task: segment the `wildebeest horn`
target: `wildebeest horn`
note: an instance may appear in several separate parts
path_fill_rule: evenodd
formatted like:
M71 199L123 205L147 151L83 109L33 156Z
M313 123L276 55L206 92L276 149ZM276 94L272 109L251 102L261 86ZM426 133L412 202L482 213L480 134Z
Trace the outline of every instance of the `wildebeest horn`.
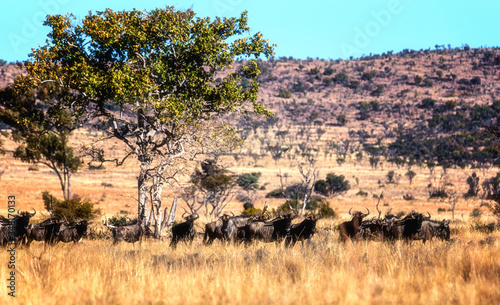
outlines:
M34 213L30 214L31 216L32 217L36 215L36 211L33 207Z
M184 212L181 217L184 218L185 218L184 215L188 212Z
M428 216L427 220L428 219L431 219L431 215L427 210Z
M231 211L232 217L235 217L234 213Z
M348 214L352 216L351 212L352 208L353 207L351 207L348 213L350 213Z
M368 216L370 213L369 209L367 208L366 208L368 213L364 214L364 217Z
M20 215L20 209L18 209L17 214Z

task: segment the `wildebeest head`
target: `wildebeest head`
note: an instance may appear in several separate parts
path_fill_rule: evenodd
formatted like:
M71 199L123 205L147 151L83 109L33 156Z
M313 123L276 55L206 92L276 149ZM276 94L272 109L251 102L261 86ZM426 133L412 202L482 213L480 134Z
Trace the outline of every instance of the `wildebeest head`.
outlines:
M225 214L219 217L219 218L222 222L222 224L221 229L224 235L227 235L228 231L228 225L231 219L231 216L227 214ZM234 213L233 216L234 218Z
M188 215L189 216L183 216L187 213L185 213L182 215L183 217L186 221L187 222L191 223L191 227L193 225L194 221L198 219L199 217L199 215L197 213Z
M274 226L277 231L280 235L284 232L286 233L283 235L289 235L290 233L291 223L295 216L293 213L287 213L289 214L282 215L277 219L273 221Z
M21 223L24 228L27 228L29 225L30 218L36 215L36 211L37 210L33 209L34 211L33 213L27 212L29 211L24 211L20 212L18 209L17 214L18 214L16 217L20 223Z
M88 225L92 223L93 222L88 222L88 220L86 219L82 220L81 220L76 224L75 228L76 227L77 232L80 237L87 235Z
M438 237L444 240L450 240L450 233L449 220L443 220L438 228Z
M362 219L370 214L370 212L368 208L366 208L367 212L368 213L363 213L360 211L355 211L354 214L351 214L352 207L349 211L349 215L353 216L353 219L359 219L360 223L362 220Z

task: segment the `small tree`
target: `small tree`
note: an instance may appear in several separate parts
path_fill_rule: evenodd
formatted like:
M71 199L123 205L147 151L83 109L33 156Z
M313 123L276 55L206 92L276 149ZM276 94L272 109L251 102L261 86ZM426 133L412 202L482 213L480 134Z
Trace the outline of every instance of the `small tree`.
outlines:
M192 186L187 188L181 196L187 203L193 213L204 207L205 209L205 215L215 218L218 217L226 206L233 195L233 189L235 185L233 175L227 170L221 166L213 159L209 159L201 162L201 171L197 169L195 171L191 176L191 180Z
M0 90L0 120L12 127L12 137L15 142L20 143L14 152L14 157L24 162L45 165L55 172L59 180L64 199L71 199L71 180L72 174L76 173L82 163L81 159L75 155L73 149L69 144L69 136L78 126L83 113L64 108L62 104L69 101L75 101L69 91L49 83L40 86L37 91L31 90L21 93L16 92L12 86Z
M474 171L471 176L468 177L466 181L469 187L469 188L466 194L465 193L465 197L476 197L480 191L479 178Z
M405 175L408 179L409 180L409 184L411 185L413 180L416 175L416 173L414 171L410 170L408 170L405 174Z

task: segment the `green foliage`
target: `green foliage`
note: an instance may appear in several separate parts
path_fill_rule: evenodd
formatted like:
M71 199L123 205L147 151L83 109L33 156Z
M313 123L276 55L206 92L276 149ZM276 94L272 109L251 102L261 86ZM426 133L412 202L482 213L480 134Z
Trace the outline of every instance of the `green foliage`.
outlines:
M334 81L337 83L347 83L348 79L349 81L349 76L346 71L341 71L343 72L337 73L334 77Z
M274 190L273 190L267 194L266 195L265 197L268 198L284 198L283 193L281 189L276 189Z
M197 169L195 171L191 176L191 183L204 192L216 194L225 192L234 186L234 178L229 172L229 171L217 165L216 161L211 159L207 159L201 163L201 171Z
M389 171L386 175L386 180L387 178L386 182L390 184L392 184L396 183L395 178L395 172L393 171Z
M59 178L64 198L70 198L69 180L72 174L77 172L82 163L81 159L73 153L73 149L69 144L69 134L78 127L78 114L74 114L60 106L63 100L74 100L67 89L48 83L42 85L37 89L36 96L34 90L29 89L22 92L16 92L14 87L19 82L17 79L15 85L0 90L0 120L12 128L12 139L21 144L15 149L14 157L28 163L40 163L47 166L56 173ZM44 105L46 110L39 106Z
M423 80L422 76L418 75L416 75L415 74L414 79L415 84L419 85L422 81Z
M469 187L468 191L467 192L464 196L467 197L476 197L480 190L479 179L479 178L475 172L473 172L472 175L467 178L466 181Z
M46 210L51 213L52 217L57 217L61 219L66 219L69 221L76 221L79 219L91 219L101 214L100 209L94 207L95 204L88 199L83 198L75 196L69 199L60 200L55 197L48 191L42 192L42 196Z
M326 175L326 180L320 180L316 181L316 183L314 187L314 191L322 195L327 196L335 196L344 193L350 189L349 181L345 179L344 175L335 175L334 173L330 173Z
M124 215L114 215L109 218L107 218L107 224L118 227L120 226L124 226L131 225L137 223L137 219L130 219L128 216Z
M335 69L331 67L326 67L323 73L323 75L327 76L332 75L335 71Z
M278 96L282 98L288 99L292 97L292 93L286 88L282 88L280 91Z
M405 174L405 175L409 180L409 184L411 185L413 180L416 175L416 173L414 171L410 170L408 170Z
M428 109L433 109L437 101L431 98L424 98L419 106L419 108Z
M246 173L242 174L237 178L236 183L236 184L242 188L247 191L259 189L258 181L262 173L258 172L253 172L255 173Z
M324 218L337 218L338 216L335 210L331 207L329 202L325 200L322 200L318 205L316 212Z
M253 207L252 208L248 208L243 211L242 214L243 215L248 216L252 216L260 214L262 214L263 211L260 209Z
M337 123L341 126L345 126L348 122L348 120L346 114L340 114L335 118L337 119Z
M362 80L372 81L377 75L378 74L377 71L373 70L372 71L366 72L363 73L361 77Z
M474 208L470 214L469 216L472 218L477 220L477 219L481 218L482 214L483 214L481 210L478 208Z

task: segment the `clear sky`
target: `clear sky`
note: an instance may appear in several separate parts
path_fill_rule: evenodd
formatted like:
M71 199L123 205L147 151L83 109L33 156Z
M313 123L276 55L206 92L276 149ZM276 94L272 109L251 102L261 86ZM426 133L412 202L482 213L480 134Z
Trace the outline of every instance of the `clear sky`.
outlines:
M83 1L69 0L17 0L3 1L0 13L0 58L9 62L26 60L31 48L45 44L48 28L42 25L44 19L47 14L61 14L72 13L81 20L90 10L99 11L109 8L116 10L126 10L133 9L146 10L173 5L178 9L192 8L201 17L225 16L230 17L237 16L246 9L249 16L249 25L253 33L260 32L272 43L277 44L275 57L288 56L304 59L308 57L330 59L357 57L370 54L379 54L389 51L398 52L406 48L418 50L430 48L434 49L435 45L458 47L467 44L472 47L493 46L500 46L500 1L494 0L331 0L286 1L272 0L206 0L200 1L190 0L170 1L148 0L87 0Z

